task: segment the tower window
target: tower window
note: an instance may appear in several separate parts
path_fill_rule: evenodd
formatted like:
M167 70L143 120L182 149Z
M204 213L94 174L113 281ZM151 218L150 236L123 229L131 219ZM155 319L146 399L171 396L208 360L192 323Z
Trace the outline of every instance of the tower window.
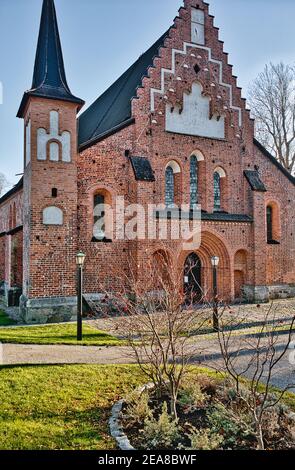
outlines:
M52 188L52 198L56 198L58 194L58 192L57 188Z

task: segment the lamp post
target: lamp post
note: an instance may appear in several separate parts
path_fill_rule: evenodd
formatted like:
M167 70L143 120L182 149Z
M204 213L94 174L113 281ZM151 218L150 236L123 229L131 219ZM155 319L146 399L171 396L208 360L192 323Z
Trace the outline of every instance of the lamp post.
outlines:
M218 256L212 256L211 261L213 269L213 298L214 296L213 305L213 327L214 331L219 331L219 327L218 306L218 298L217 277L217 269L220 261Z
M78 282L77 297L78 301L77 306L77 341L82 341L82 317L83 301L82 297L83 283L83 267L85 259L85 254L80 251L76 256L76 261L78 273Z

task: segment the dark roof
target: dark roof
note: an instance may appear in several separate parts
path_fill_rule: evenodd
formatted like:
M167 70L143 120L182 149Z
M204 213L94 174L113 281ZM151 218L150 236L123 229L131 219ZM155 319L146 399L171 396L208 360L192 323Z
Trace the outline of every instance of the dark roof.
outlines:
M10 190L0 198L0 205L3 203L12 196L16 193L23 188L23 178L21 178L17 184Z
M159 54L159 50L164 44L165 39L168 35L169 29L161 38L156 41L154 45L150 48L109 88L79 117L79 145L81 149L91 145L98 141L102 136L106 136L114 130L129 122L132 117L131 108L131 101L136 95L137 88L141 86L143 77L147 75L149 67L153 65L153 60Z
M244 175L249 183L253 191L254 190L255 191L266 192L267 190L263 182L261 180L258 171L254 170L246 170L245 172L244 170Z
M64 65L55 7L54 0L43 0L43 4L38 41L32 86L30 90L25 92L17 116L22 118L25 107L30 96L34 96L52 99L59 99L79 104L80 109L84 105L84 101L72 95L67 83Z
M155 180L154 172L153 171L150 162L147 158L141 157L130 157L130 160L134 171L135 177L137 181L141 181L154 182Z
M267 150L258 140L254 138L254 145L271 161L295 186L295 177L290 174L279 162L271 153L267 151Z
M171 209L167 208L163 210L156 210L156 218L163 219L169 219L167 220L173 219L175 220L188 217L191 220L198 220L200 215L202 221L225 222L251 223L253 222L253 217L243 214L231 214L224 212L219 212L209 213L201 211L201 215L198 211L195 215L193 212L183 212L178 209Z
M249 223L253 222L253 218L250 216L242 214L230 214L223 212L215 212L213 213L202 213L201 218L202 220L206 221L210 221L231 222L244 222Z

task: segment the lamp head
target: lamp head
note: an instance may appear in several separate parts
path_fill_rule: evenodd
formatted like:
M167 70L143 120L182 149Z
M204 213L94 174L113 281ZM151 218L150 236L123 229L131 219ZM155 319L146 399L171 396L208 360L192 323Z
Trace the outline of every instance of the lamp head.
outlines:
M76 256L76 262L77 266L82 267L83 267L85 261L86 255L82 252L80 251Z
M211 259L212 266L217 268L219 264L220 259L219 258L218 256L213 256Z

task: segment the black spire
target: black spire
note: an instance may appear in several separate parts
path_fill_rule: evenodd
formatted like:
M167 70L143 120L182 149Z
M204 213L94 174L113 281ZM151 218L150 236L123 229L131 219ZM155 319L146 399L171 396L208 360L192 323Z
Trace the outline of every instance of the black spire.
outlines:
M31 89L24 94L18 113L17 117L23 117L23 113L29 96L34 96L52 99L59 99L79 104L80 109L84 105L84 101L72 95L67 83L59 34L54 0L43 0L43 5L38 42L35 63L33 80Z

